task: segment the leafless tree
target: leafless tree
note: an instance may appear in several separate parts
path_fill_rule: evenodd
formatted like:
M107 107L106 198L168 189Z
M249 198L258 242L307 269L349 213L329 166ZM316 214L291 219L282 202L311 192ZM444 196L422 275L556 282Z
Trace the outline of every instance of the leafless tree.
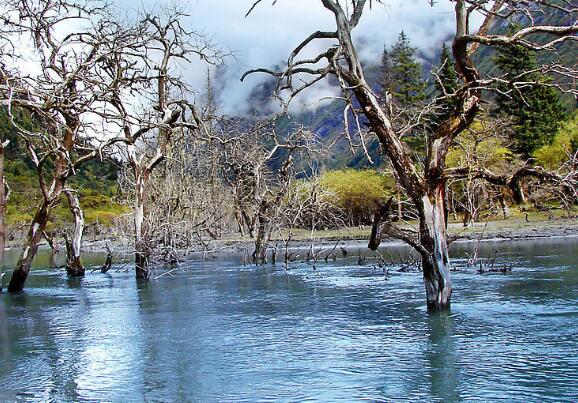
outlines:
M299 169L295 162L296 157L302 161L306 160L307 155L314 152L316 142L313 134L299 127L285 136L277 132L274 123L266 122L258 122L254 125L248 125L244 122L233 119L224 123L221 130L212 132L208 139L218 151L220 167L223 179L230 187L234 196L234 213L241 231L245 226L255 241L255 247L252 258L257 265L265 262L267 249L274 226L280 215L284 199Z
M463 223L465 227L477 221L483 212L502 214L506 219L509 215L508 200L507 192L498 186L493 185L480 178L476 174L477 169L483 168L502 173L514 172L525 165L519 157L510 151L511 140L509 139L510 125L510 119L493 118L485 115L480 115L474 124L467 129L460 137L455 140L448 153L447 162L448 167L459 167L466 166L470 167L472 174L465 177L448 180L448 197L451 201L450 206L455 214L457 209L463 213Z
M278 77L278 92L289 93L289 99L328 76L336 77L352 110L364 115L373 134L377 136L396 174L397 179L412 201L419 215L419 230L414 232L399 228L388 222L380 232L403 240L421 254L428 309L434 311L449 308L452 289L446 230L447 223L446 186L448 180L472 175L470 166L446 169L445 160L449 149L459 135L471 125L481 109L484 90L495 90L498 83L507 83L512 92L535 83L524 78L528 75L517 77L481 77L472 57L480 46L505 46L520 45L531 49L549 51L562 43L576 40L577 25L576 20L577 9L571 1L538 0L530 1L500 1L454 0L456 26L452 49L461 85L455 93L443 95L455 99L456 107L427 139L427 156L422 170L412 159L411 151L406 148L386 111L388 100L380 100L368 83L351 34L358 25L367 6L372 6L372 0L320 0L325 9L334 16L335 31L316 31L295 47L289 56L286 68L281 71L259 68L245 74L260 72ZM524 167L510 176L497 175L485 169L479 170L475 175L494 184L510 188L517 202L522 196L519 185L522 178L531 175L559 183L565 179L538 168ZM504 35L490 33L490 29L495 21L520 19L521 15L529 25ZM554 9L569 16L571 24L562 26L544 25L542 17ZM333 41L332 45L315 57L300 59L300 55L307 46L316 41ZM554 71L572 78L577 76L575 68L553 64L540 67L544 71ZM484 20L476 34L471 27L474 13L484 15ZM576 89L560 87L564 91L576 93Z
M0 264L4 263L4 257L6 237L5 228L5 221L6 209L9 196L9 188L6 182L4 175L4 152L5 148L9 145L9 140L5 140L0 143Z
M11 48L20 50L14 53L2 53L2 73L1 98L15 127L26 143L30 155L36 167L42 199L31 223L23 250L12 276L8 289L12 292L22 290L32 262L52 211L60 203L62 194L67 196L76 225L69 255L75 258L67 262L68 275L77 276L85 274L80 258L80 239L84 222L76 195L67 185L67 181L88 161L102 156L102 151L119 140L106 135L106 129L102 123L102 116L107 114L103 104L110 91L99 72L101 62L110 52L110 48L104 45L113 43L122 31L121 27L112 21L105 5L96 2L83 4L66 0L22 0L14 4L3 2L4 9L2 35L3 40L2 49ZM14 117L16 109L25 110L35 123L35 127L30 130L20 125ZM23 54L32 54L35 63L31 72L16 68ZM32 51L24 47L26 43L32 43Z
M135 185L134 220L136 278L148 279L151 273L148 266L151 247L150 208L150 182L152 173L165 159L173 137L177 131L187 130L192 131L198 130L200 121L189 98L190 90L178 73L178 64L189 63L194 56L212 63L220 62L224 56L209 40L198 33L185 29L182 20L185 16L182 12L172 9L160 16L144 15L134 33L134 42L125 41L122 48L106 59L108 77L114 80L112 94L107 101L113 107L126 149L126 158L131 167Z
M149 240L155 247L150 250L149 261L170 261L181 260L189 251L200 248L209 249L212 241L231 231L233 222L233 198L229 188L222 180L217 164L218 158L213 150L195 136L177 131L173 137L171 145L167 150L165 161L152 174L150 180L148 227L150 231ZM128 172L121 174L120 188L131 204L134 199L134 175L131 168L127 167Z

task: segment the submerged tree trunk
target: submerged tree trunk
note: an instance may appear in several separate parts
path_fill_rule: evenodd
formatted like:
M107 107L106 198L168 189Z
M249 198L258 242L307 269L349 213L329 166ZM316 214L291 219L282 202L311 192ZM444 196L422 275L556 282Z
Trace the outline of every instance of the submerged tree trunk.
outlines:
M49 202L44 201L36 213L31 223L26 242L22 253L13 272L8 288L8 292L18 292L23 290L25 282L28 276L32 262L36 254L37 249L48 221L50 211L52 206Z
M49 260L49 267L51 268L55 268L57 267L56 262L56 254L60 252L59 251L58 245L55 240L55 234L49 234L48 232L44 231L43 235L46 240L51 248L51 252Z
M145 205L147 196L146 192L148 179L146 172L137 172L136 185L136 200L134 216L135 242L135 270L136 278L140 280L148 280L151 274L148 266L150 254L150 247L148 237L147 219L146 214L147 210Z
M259 205L257 231L255 241L255 248L253 254L253 258L254 264L259 265L266 263L267 259L267 249L271 234L270 227L270 220L267 214L269 207L269 203L266 201L262 201L260 207Z
M4 262L5 242L5 218L7 203L7 199L5 183L4 172L4 149L8 144L8 140L0 145L0 265Z
M420 207L420 239L423 274L426 292L428 311L437 311L449 308L452 290L448 250L446 235L447 221L447 212L445 206L445 184L439 184L431 195L423 197Z
M65 190L64 192L68 200L70 210L73 215L75 223L73 234L71 239L66 238L67 259L66 266L66 270L69 277L81 277L85 275L85 269L81 260L81 247L84 224L84 215L77 196L71 190Z

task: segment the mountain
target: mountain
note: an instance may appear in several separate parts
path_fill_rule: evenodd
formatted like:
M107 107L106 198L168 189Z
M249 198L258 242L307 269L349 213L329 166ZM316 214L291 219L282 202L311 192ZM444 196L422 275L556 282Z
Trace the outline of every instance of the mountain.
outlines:
M297 126L302 125L308 128L320 136L326 144L331 144L340 138L344 137L343 109L344 105L343 101L336 101L323 104L313 109L291 115L291 119L285 118L278 123L278 129L282 131L288 131ZM327 168L356 167L364 167L370 164L361 152L351 155L345 140L343 139L334 146L327 160L323 163ZM270 79L254 89L250 97L251 111L254 116L263 115L271 111L272 93L275 87L275 79ZM576 65L576 55L575 42L567 41L557 47L557 52L542 52L538 56L540 62L551 62L556 61L565 65ZM482 46L476 54L474 60L478 66L482 75L499 75L499 70L493 62L494 48ZM442 43L432 52L417 52L423 66L424 78L429 80L430 87L428 93L433 94L433 84L430 73L438 61ZM553 25L572 24L572 17L559 11L548 14L541 14L536 16L535 22L539 24L549 24ZM379 64L375 63L366 65L364 70L369 83L375 91L379 93L381 76ZM377 166L381 161L378 142L373 141L368 144L369 151ZM491 33L500 34L507 32L509 28L505 21L499 19L490 30ZM562 96L570 112L576 108L576 99L571 96ZM521 17L513 22L523 26L528 25L528 21ZM559 76L553 79L562 82L568 78ZM546 40L543 36L538 35L536 39L540 41ZM356 130L351 121L350 131ZM448 34L448 42L452 35ZM434 57L426 55L434 53Z

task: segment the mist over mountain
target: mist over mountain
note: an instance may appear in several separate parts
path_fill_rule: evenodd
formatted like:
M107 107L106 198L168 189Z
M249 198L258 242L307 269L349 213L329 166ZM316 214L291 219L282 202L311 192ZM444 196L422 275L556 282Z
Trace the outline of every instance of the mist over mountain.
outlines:
M323 164L329 168L360 167L371 165L362 152L352 155L345 139L343 113L345 102L341 100L320 100L323 96L323 92L339 91L337 82L331 78L327 78L317 98L307 91L297 97L290 106L288 116L280 119L277 126L278 130L287 132L296 127L303 126L317 134L327 144L334 144L327 159ZM279 100L273 96L276 84L275 78L261 74L259 83L251 88L246 99L246 113L242 113L244 117L250 120L266 116L279 110ZM451 31L447 31L441 42L426 48L421 40L416 50L416 57L423 67L423 78L428 82L428 94L434 93L431 73L438 64L442 44L450 42L453 35ZM380 62L381 54L375 54L375 46L370 44L367 38L359 40L360 53L366 55L364 70L366 78L376 93L381 93L382 77ZM565 65L576 65L576 56L570 40L557 46L557 52L544 52L537 55L540 62L555 62ZM501 73L493 60L495 51L492 47L481 46L474 58L482 76L496 76ZM553 13L549 15L539 15L536 22L540 24L556 25L571 24L571 16L561 13ZM378 144L375 140L367 145L375 167L381 163L381 156L378 148ZM489 31L498 34L506 33L510 27L505 20L497 20ZM567 95L564 100L569 110L576 108L576 99ZM529 23L522 16L512 22L523 26ZM553 76L553 80L563 82L568 78L561 76ZM350 131L357 130L351 121ZM219 74L227 75L225 67ZM407 32L412 40L411 32ZM373 54L368 50L373 50Z

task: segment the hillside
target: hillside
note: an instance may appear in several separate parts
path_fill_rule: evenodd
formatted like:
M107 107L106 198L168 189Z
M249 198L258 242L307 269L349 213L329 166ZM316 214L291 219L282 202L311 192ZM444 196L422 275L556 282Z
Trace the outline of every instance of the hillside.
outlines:
M317 134L328 144L332 144L338 139L343 137L344 128L343 123L343 101L338 101L326 103L305 112L292 114L291 119L283 118L278 125L279 130L289 131L292 127L302 125L308 128ZM346 167L353 167L358 168L368 166L369 162L361 152L352 156L344 140L335 144L330 154L321 164L330 169ZM274 101L271 95L274 89L275 83L273 79L253 89L250 98L252 116L258 116L271 110L270 104ZM543 62L558 62L565 65L576 65L575 43L568 41L558 47L558 52L545 52L538 55L538 61ZM493 61L494 49L482 46L475 56L475 61L479 68L482 76L495 75L500 73ZM440 43L433 57L427 57L425 52L418 52L418 57L422 61L424 78L428 83L428 93L433 94L434 90L430 72L438 62L442 44ZM365 65L366 78L377 93L380 89L381 73L379 64ZM554 13L550 15L541 15L537 17L536 22L542 24L560 25L569 23L569 16L559 13ZM381 156L378 148L378 144L375 140L367 146L376 166L381 163ZM577 108L576 98L566 95L562 97L569 113ZM498 21L490 30L497 34L504 33L509 29L505 21ZM527 25L527 21L519 18L516 22L522 25ZM567 78L554 76L553 80L563 81ZM350 130L354 131L355 127L351 126Z
M5 151L4 171L6 181L11 191L8 203L6 220L7 224L16 227L22 227L31 220L41 196L38 186L38 179L35 167L26 150L26 146L22 138L17 135L5 111L0 111L0 138L11 141ZM95 223L110 224L113 218L126 209L112 202L112 198L118 193L118 168L110 162L93 161L86 164L69 182L70 187L78 191L81 204L85 212L87 225ZM59 224L70 221L71 217L66 202L62 202L51 217L54 224ZM23 116L19 116L24 127L31 127L31 120ZM50 169L50 162L46 167Z

